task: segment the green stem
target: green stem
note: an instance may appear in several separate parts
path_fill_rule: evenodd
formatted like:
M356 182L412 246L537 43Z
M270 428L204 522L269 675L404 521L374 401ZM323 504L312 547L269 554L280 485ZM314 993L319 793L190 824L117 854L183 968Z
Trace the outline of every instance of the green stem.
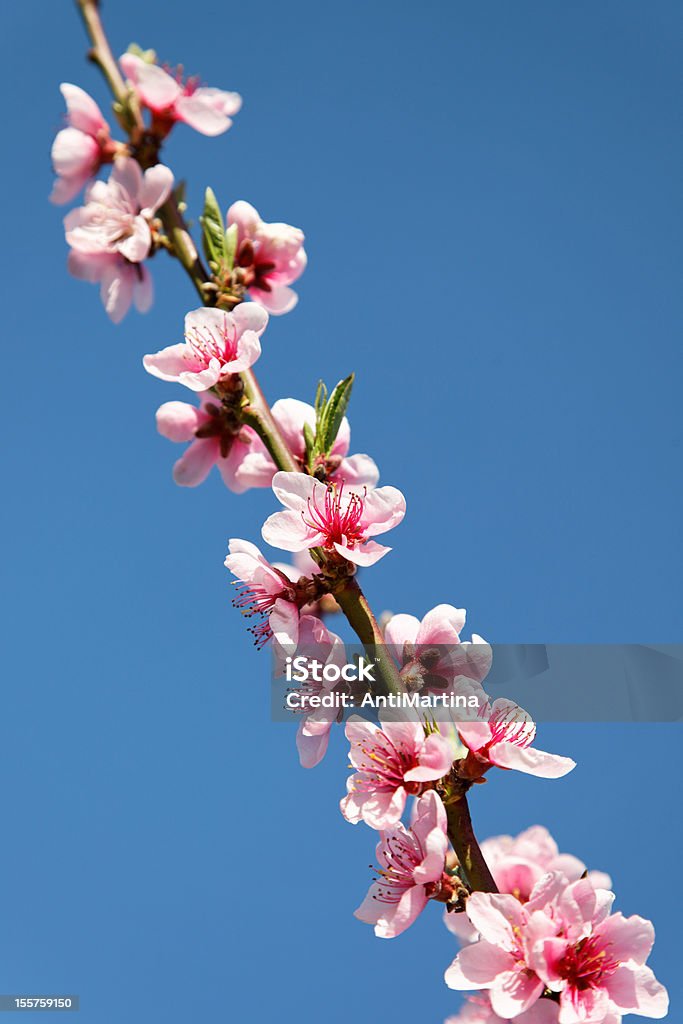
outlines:
M397 669L387 650L385 639L366 598L355 578L351 577L334 594L347 619L361 641L369 658L374 661L377 671L377 679L372 689L375 694L383 695L396 694L404 692Z
M460 798L446 805L449 839L458 858L465 880L473 891L498 892L497 887L475 837L466 796L463 794Z
M242 418L244 422L253 427L266 446L274 462L279 470L290 472L300 472L301 468L294 458L279 430L274 420L269 406L264 397L253 371L249 369L240 374L244 387L244 392L249 404L242 409Z
M159 215L166 233L172 244L171 254L176 257L187 273L204 305L210 305L205 286L211 280L200 259L194 243L173 194L162 206L159 211Z

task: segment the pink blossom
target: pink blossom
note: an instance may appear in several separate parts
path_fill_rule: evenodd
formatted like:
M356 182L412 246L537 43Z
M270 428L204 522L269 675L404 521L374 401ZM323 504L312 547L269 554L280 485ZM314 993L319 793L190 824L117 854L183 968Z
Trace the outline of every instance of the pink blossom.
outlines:
M575 856L560 853L557 844L545 827L536 825L515 836L503 835L489 838L480 843L483 856L492 874L499 892L514 895L522 904L528 901L535 886L546 873L559 871L571 882L578 880L587 872L586 865ZM446 913L444 917L445 925L463 942L474 942L479 936L464 913ZM598 871L591 871L586 874L594 888L611 888L610 876Z
M152 375L166 381L176 381L197 392L206 391L218 383L221 378L244 371L256 362L261 353L260 338L268 322L268 315L257 303L241 303L230 313L214 308L202 307L187 314L185 318L185 342L169 346L154 354L146 355L143 360L144 367Z
M545 879L552 876L546 876L527 904L523 905L512 895L475 892L466 900L466 914L481 937L478 941L463 948L446 972L445 979L448 986L460 990L489 989L493 1012L507 1020L525 1012L540 998L546 986L528 963L529 949L536 940L555 934L555 924L544 914L535 912L546 904Z
M449 771L453 760L452 748L448 740L437 731L426 735L422 721L398 720L380 715L381 727L354 714L346 725L346 736L350 744L350 761L356 771L347 781L347 795L340 803L342 813L347 820L355 824L362 820L372 828L383 830L395 825L402 816L408 795L421 793L424 783L439 779Z
M283 223L267 223L262 220L257 210L247 202L241 200L231 206L227 214L228 226L235 224L238 230L235 265L241 269L242 280L253 300L259 302L270 312L277 315L288 312L297 304L298 296L288 285L299 278L306 266L307 258L303 247L304 233L299 229Z
M489 992L483 991L469 996L461 1010L457 1015L448 1018L443 1024L507 1024L506 1020L495 1013L491 1005ZM512 1024L558 1024L559 1005L551 999L541 998L527 1011L512 1018ZM619 1024L619 1020L615 1018L610 1021L605 1021L605 1024Z
M156 421L159 433L173 442L192 442L174 466L173 477L176 483L182 486L196 486L205 480L211 469L215 464L227 488L236 493L243 492L253 485L248 472L244 471L245 463L258 440L256 433L249 427L238 422L233 412L225 406L212 391L201 394L199 407L180 401L172 401L165 403L157 410Z
M316 679L311 672L308 679L297 687L292 687L289 693L296 693L301 706L300 711L303 715L297 733L296 741L301 766L308 769L315 767L324 757L328 747L330 731L335 723L341 720L343 710L332 707L305 707L310 698L322 698L335 692L348 691L348 683L326 681L321 671L322 678ZM301 615L296 657L305 656L311 663L316 662L321 666L334 665L340 670L348 663L344 645L339 636L328 630L318 618L312 615ZM276 659L276 670L283 668L282 659Z
M547 872L561 872L570 883L579 880L587 871L586 865L578 858L570 854L560 853L556 842L545 827L537 825L525 830L515 837L507 836L498 836L487 839L481 845L481 850L494 878L499 891L512 894L523 903L528 900L535 885ZM611 878L603 872L591 871L587 876L594 887L608 889L611 885Z
M325 471L329 480L339 483L343 482L351 486L375 487L380 474L373 460L366 454L347 456L350 443L350 428L348 420L345 416L340 426L336 440L327 459L318 463ZM272 407L272 414L289 449L303 469L305 459L304 424L315 430L315 411L313 407L299 400L288 398L276 401ZM277 469L264 445L260 443L252 449L246 468L254 486L270 487Z
M110 129L95 101L80 87L63 82L60 87L67 109L67 126L58 132L53 143L51 155L54 172L58 176L49 199L56 204L63 204L74 198L89 179L96 174L103 162L112 159L114 148L110 136Z
M245 540L231 539L229 543L229 553L223 563L237 579L239 594L233 603L248 619L256 615L260 621L251 629L257 646L261 646L272 638L275 645L293 655L299 641L299 611L301 602L297 598L297 588L285 574L269 563L255 545Z
M261 533L266 542L284 550L295 551L320 547L329 552L333 552L358 565L372 565L391 550L371 540L373 536L383 533L400 523L405 515L405 500L400 491L392 487L382 487L374 490L347 488L342 484L324 484L305 474L279 471L273 478L273 492L288 511L274 513L266 520Z
M668 1010L667 992L645 965L655 934L650 922L636 916L626 919L620 914L610 914L614 893L594 887L587 878L571 883L560 872L545 874L536 885L524 906L511 894L473 893L466 902L466 914L482 938L462 950L445 974L448 986L462 990L489 989L492 1010L507 1020L531 1008L547 988L559 994L558 1024L602 1024L619 1019L621 1013L635 1013L661 1019Z
M153 296L151 277L142 263L149 252L152 240L150 222L159 206L166 200L173 183L173 176L170 170L162 165L156 165L143 173L134 159L121 157L116 159L108 182L96 181L87 189L85 205L70 212L64 220L67 241L72 248L68 262L69 271L76 277L100 285L101 297L106 311L114 322L120 322L133 301L140 312L146 312L151 306Z
M141 263L132 263L119 255L107 253L81 253L74 249L69 253L67 265L69 272L76 278L92 283L99 283L101 300L107 314L114 323L120 322L133 304L140 313L146 313L151 307L153 300L153 283L147 267Z
M96 181L87 189L85 205L70 212L64 220L67 242L78 252L85 255L115 254L135 264L148 257L152 241L150 221L169 195L173 184L173 174L165 165L158 164L143 173L137 161L128 157L117 157L108 181Z
M419 798L412 826L409 830L400 822L382 833L376 849L378 878L372 885L365 899L354 915L360 920L375 925L375 934L383 939L397 936L411 925L424 908L428 900L439 894L441 885L449 883L444 871L448 841L446 831L446 811L436 790L429 790Z
M132 53L126 53L120 59L121 68L143 104L151 110L161 122L167 122L167 130L175 121L182 121L204 135L215 136L224 133L232 124L231 117L241 109L242 100L239 94L202 86L193 78L183 81L180 75L175 77L159 65L151 63Z
M500 698L482 710L481 715L485 720L473 722L467 721L457 722L456 726L461 739L469 749L470 753L460 769L460 774L474 778L479 777L493 765L507 769L514 769L543 778L558 778L564 776L577 765L569 758L547 753L531 747L536 731L535 724L524 710L510 700Z
M546 929L536 928L537 941L531 943L527 955L528 962L541 980L551 991L559 993L560 1007L559 1024L598 1024L610 1013L632 1013L656 1019L666 1016L668 1009L668 993L645 964L654 943L654 929L651 922L635 915L625 919L621 913L610 914L613 893L593 888L588 880L582 879L565 887L544 912L555 923L554 934L542 934Z
M387 645L394 649L398 661L401 666L401 675L408 690L417 690L423 688L441 690L451 686L458 675L480 682L484 679L490 668L492 659L491 648L483 639L475 634L472 643L460 641L460 633L465 625L466 611L447 604L442 604L429 611L421 621L412 615L398 614L391 617L384 630Z

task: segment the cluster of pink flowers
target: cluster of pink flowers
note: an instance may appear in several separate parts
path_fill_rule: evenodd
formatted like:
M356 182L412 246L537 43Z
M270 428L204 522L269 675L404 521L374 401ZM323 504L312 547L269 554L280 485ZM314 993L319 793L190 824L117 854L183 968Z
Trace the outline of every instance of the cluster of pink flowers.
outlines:
M560 850L543 826L485 841L481 848L493 892L472 891L466 857L457 858L456 804L491 772L515 770L544 779L560 779L576 766L572 759L535 748L536 724L512 699L491 699L483 687L492 664L492 648L479 634L462 641L466 610L442 602L420 618L407 614L391 615L371 633L387 654L393 689L405 694L461 697L466 707L438 720L412 707L382 709L376 723L352 713L345 724L351 771L339 809L346 820L378 832L376 876L355 915L384 939L403 934L431 901L442 905L446 924L463 946L444 976L450 988L468 993L463 1009L446 1024L619 1024L625 1013L664 1017L669 997L646 964L655 936L649 920L612 913L611 879ZM299 718L296 740L301 765L311 769L325 757L334 725L357 696L344 640L323 621L359 570L368 570L392 550L375 540L401 524L406 512L405 497L395 486L378 486L379 470L369 454L352 454L343 380L330 398L322 385L314 406L293 398L280 399L269 409L266 432L249 403L269 315L288 313L299 299L291 287L307 266L303 231L284 223L265 223L253 205L241 200L230 205L225 218L210 200L213 236L204 234L209 270L197 285L205 303L185 316L183 339L142 358L149 375L197 393L196 403L166 400L155 414L159 434L187 446L172 470L177 484L196 487L215 467L230 491L266 488L282 507L265 518L260 532L265 543L293 555L294 565L270 561L252 541L231 538L225 565L234 578L234 604L247 620L256 646L270 648L277 673L298 657L322 669L290 689ZM143 313L153 302L148 260L162 247L178 256L163 224L175 178L156 158L161 144L179 121L210 137L226 132L243 103L237 93L210 88L156 63L153 52L124 53L119 62L129 91L116 110L148 118L142 134L131 128L127 142L117 142L96 103L76 85L62 84L68 121L53 143L54 203L66 203L85 187L85 202L64 218L71 274L100 285L102 302L111 319L118 323L133 303ZM96 178L103 166L112 165L107 180Z
M661 1019L669 1007L666 992L645 964L655 938L651 923L641 918L610 913L614 897L609 876L600 871L588 871L584 863L572 855L560 853L554 840L543 826L534 826L516 837L500 836L484 841L480 847L490 867L499 893L473 893L466 902L464 914L445 913L445 923L465 946L445 973L447 984L454 989L473 992L459 1015L448 1019L447 1024L493 1024L508 1020L531 1024L619 1024L622 1014L635 1013Z
M67 266L74 276L100 285L102 303L110 318L117 324L134 304L139 312L147 312L153 301L152 281L145 261L154 254L158 234L155 216L173 188L173 177L169 169L158 164L143 168L137 160L151 138L160 145L176 123L183 122L208 137L225 133L243 103L238 93L202 86L197 78L184 79L180 70L174 73L156 63L153 54L125 53L120 59L120 67L139 106L151 114L147 134L136 143L116 142L96 102L80 87L65 82L60 86L67 106L66 126L56 134L51 153L56 180L50 198L59 205L71 201L108 163L115 165L107 181L96 181L86 190L85 205L73 211L64 221L67 242L71 248ZM266 223L251 204L239 200L228 209L227 222L236 229L236 282L253 300L275 315L288 312L296 305L297 295L289 286L304 272L306 261L303 231L284 223Z
M463 948L446 972L446 982L452 989L488 991L492 1012L504 1020L516 1020L544 1001L546 991L556 1008L558 1024L604 1024L630 1012L659 1019L669 1011L666 991L646 965L654 940L653 924L636 915L625 919L621 913L611 913L614 893L595 886L592 879L584 878L572 882L560 871L549 871L538 880L524 903L513 894L475 892L467 899L465 913L480 937Z
M204 480L212 466L216 465L226 485L237 493L253 488L269 488L278 469L262 441L251 427L242 424L237 433L231 433L229 420L213 392L209 391L202 394L199 407L177 401L164 403L157 412L157 428L163 436L174 442L192 442L175 465L173 473L176 483L186 486L195 486ZM327 462L329 480L373 489L379 479L379 472L373 460L365 454L348 456L350 433L348 419L344 417ZM288 398L276 401L270 411L290 451L302 466L304 458L304 425L314 426L314 407L296 399ZM150 372L154 372L149 361L152 357L146 357ZM236 307L236 313L245 306Z

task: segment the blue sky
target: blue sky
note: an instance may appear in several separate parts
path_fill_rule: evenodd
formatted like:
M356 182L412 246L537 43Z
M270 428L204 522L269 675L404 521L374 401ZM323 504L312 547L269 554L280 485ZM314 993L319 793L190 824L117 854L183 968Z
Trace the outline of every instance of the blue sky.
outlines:
M468 607L468 628L498 642L676 642L681 637L680 213L680 7L672 2L486 3L263 3L239 17L222 4L121 0L104 5L111 37L120 52L132 39L246 99L229 135L211 141L180 127L165 157L178 176L188 176L192 211L210 183L225 206L239 197L305 230L310 261L297 310L268 326L258 374L269 397L312 397L316 381L358 372L351 414L355 451L368 451L408 499L408 517L393 537L394 552L363 578L373 606L420 614L440 601ZM106 104L105 87L84 60L84 36L71 4L14 5L3 14L8 43L3 267L5 332L5 640L0 771L5 829L0 854L0 990L80 993L87 1024L247 1020L440 1022L459 1002L440 979L455 950L433 907L402 939L382 942L351 916L369 883L374 836L340 819L347 758L340 738L316 772L298 768L291 728L269 722L268 662L255 654L230 599L223 559L229 535L255 539L274 502L266 491L234 499L216 477L196 491L176 489L169 473L179 450L154 432L154 410L179 393L142 372L141 356L179 338L184 313L196 303L189 285L162 254L152 267L158 295L153 312L113 328L102 312L96 289L67 277L60 210L49 206L49 145L63 118L59 81L77 82ZM576 758L577 771L555 784L506 774L478 790L472 812L481 837L544 822L565 849L613 875L620 909L653 918L659 936L652 964L675 998L681 996L677 922L680 822L674 803L678 726L547 725L540 745Z

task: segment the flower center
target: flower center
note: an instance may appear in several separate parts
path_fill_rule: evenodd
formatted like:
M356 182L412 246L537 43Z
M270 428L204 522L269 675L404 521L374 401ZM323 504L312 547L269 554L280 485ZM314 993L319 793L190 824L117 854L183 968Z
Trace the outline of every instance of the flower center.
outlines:
M413 752L400 749L383 733L378 733L374 741L365 745L360 743L363 757L358 775L353 780L354 791L370 793L378 791L393 791L402 785L409 793L416 794L421 790L421 784L403 781L405 774L413 768L417 767L419 763Z
M608 947L599 948L595 937L587 937L566 952L559 966L560 971L572 987L579 990L583 990L600 987L604 978L612 974L618 966L618 962L609 958Z
M303 521L308 527L323 535L324 541L322 546L331 551L336 543L352 548L366 541L366 535L363 523L364 497L367 492L365 487L363 497L352 491L348 497L344 497L344 483L340 485L331 484L326 488L324 502L321 506L318 500L319 488L315 488L307 503L307 512L302 511Z
M491 729L492 737L488 745L492 745L499 742L508 742L522 748L528 747L533 741L536 731L535 724L514 704L503 710L498 711L491 716L488 723Z
M422 853L414 836L408 836L399 831L386 836L382 850L387 867L377 869L377 889L373 897L383 903L397 903L405 891L415 885L413 874L414 869L423 860Z
M273 635L269 620L269 614L277 600L281 598L291 601L295 601L295 592L291 583L285 575L274 569L282 579L282 590L274 593L268 591L262 586L253 582L233 581L233 585L237 587L237 596L232 600L233 607L237 608L245 618L259 617L257 623L249 627L249 632L253 635L255 646L260 649Z
M236 330L230 329L226 316L221 327L218 331L208 328L195 328L185 333L186 350L184 354L184 358L193 370L206 369L214 358L222 365L235 358L237 345Z
M221 458L227 458L234 442L242 430L242 425L235 411L229 404L208 402L203 407L203 411L208 417L195 432L195 436L199 439L213 437L218 438ZM245 443L250 443L250 438L243 433L240 439Z

